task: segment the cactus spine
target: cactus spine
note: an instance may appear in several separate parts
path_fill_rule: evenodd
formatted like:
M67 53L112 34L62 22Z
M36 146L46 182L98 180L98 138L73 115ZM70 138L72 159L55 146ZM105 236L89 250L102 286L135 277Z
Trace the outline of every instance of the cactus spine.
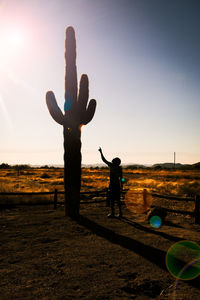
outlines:
M88 105L89 89L89 84L87 75L84 74L81 76L79 90L78 92L77 81L76 56L76 46L75 33L73 27L69 27L66 29L65 50L65 59L66 63L65 74L65 100L64 109L65 113L63 114L61 110L58 106L53 92L49 90L46 94L46 100L47 106L52 117L56 122L63 126L64 140L64 177L65 199L65 214L73 218L77 218L79 214L80 202L81 174L81 129L82 125L85 125L91 121L94 115L96 107L96 102L93 98Z

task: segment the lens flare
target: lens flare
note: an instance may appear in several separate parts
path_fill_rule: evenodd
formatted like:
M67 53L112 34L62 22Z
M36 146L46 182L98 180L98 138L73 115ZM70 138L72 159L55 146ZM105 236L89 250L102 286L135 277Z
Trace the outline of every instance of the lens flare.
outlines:
M125 202L126 206L131 212L135 213L139 213L143 214L144 213L151 207L152 201L152 195L145 189L142 191L132 190L128 190L126 194L125 195Z
M72 105L70 101L71 100L66 99L64 105L64 110L65 112L69 110L70 109Z
M71 93L67 91L65 94L65 97L64 110L66 112L70 109L73 103L73 97Z
M196 259L187 264L181 271L179 274L177 279L176 282L174 290L174 300L176 300L176 296L178 284L180 278L183 273L184 272L190 267L191 267L196 264L199 263L200 263L200 258L198 259ZM193 278L196 278L200 273L195 277Z
M158 216L152 216L149 221L151 226L154 228L160 228L162 225L162 219Z
M185 280L190 280L196 278L200 273L200 249L199 245L194 242L189 241L185 240L186 241L182 241L178 242L171 246L167 253L166 258L166 265L169 271L175 278ZM193 262L196 261L196 263L190 263Z

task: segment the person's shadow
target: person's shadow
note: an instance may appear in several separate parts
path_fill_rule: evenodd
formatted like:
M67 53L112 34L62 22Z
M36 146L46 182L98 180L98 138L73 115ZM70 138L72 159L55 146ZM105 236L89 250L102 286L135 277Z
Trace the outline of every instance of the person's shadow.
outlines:
M127 224L136 228L137 229L150 233L164 237L164 238L169 240L173 242L177 242L182 240L184 239L180 238L167 234L167 233L154 230L155 229L148 228L140 224L129 219L125 217L124 217L120 220L123 222ZM174 226L174 224L168 221L164 221L163 225L167 225ZM179 227L181 226L176 226L175 224L175 227Z

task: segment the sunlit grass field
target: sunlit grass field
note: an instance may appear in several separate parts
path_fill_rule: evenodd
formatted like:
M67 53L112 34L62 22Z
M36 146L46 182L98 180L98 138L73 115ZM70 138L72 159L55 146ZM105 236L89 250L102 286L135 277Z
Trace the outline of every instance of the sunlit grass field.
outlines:
M173 194L185 196L193 196L200 193L200 170L174 170L176 169L166 170L140 169L134 170L125 168L123 170L123 176L125 179L124 188L129 189L133 189L139 192L145 188L150 192L153 192L163 194ZM63 174L64 170L60 168L51 168L47 169L37 168L30 168L19 172L14 169L0 169L0 192L51 192L55 190L62 191L64 190L64 181ZM94 191L106 189L109 184L109 169L105 168L89 168L91 169L82 168L82 184L81 191ZM38 202L53 201L53 195L21 196L0 196L0 203L21 203ZM63 196L59 194L59 199L63 201Z

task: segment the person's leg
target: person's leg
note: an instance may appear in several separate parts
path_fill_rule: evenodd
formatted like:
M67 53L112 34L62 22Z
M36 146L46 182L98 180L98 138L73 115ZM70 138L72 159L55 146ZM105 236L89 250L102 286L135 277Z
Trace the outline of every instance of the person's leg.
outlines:
M111 198L110 200L111 196L110 189L110 188L107 189L106 202L107 207L110 207L111 205Z
M117 195L117 204L118 202L119 213L118 217L122 217L122 211L121 206L121 202L120 195L121 197L120 190Z
M115 216L114 203L114 195L111 189L110 196L110 200L111 214L108 215L108 217L114 217Z

